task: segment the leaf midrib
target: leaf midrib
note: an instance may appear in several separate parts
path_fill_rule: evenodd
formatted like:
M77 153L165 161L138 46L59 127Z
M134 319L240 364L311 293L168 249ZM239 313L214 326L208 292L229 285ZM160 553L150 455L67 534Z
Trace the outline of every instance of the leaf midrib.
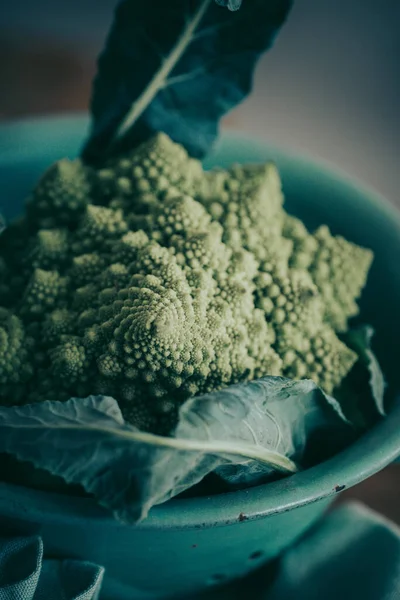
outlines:
M158 93L166 84L169 75L173 70L188 46L191 43L193 34L200 23L208 8L212 0L203 0L203 1L193 16L188 22L183 30L181 35L169 55L162 63L161 67L156 73L148 85L139 97L135 101L114 133L111 144L114 145L117 141L121 139L140 117L153 100Z
M131 431L127 430L88 424L83 425L67 424L48 424L44 425L36 424L27 424L23 425L19 424L17 429L35 429L44 430L48 429L67 430L91 430L128 440L137 442L148 445L162 447L191 452L199 452L207 454L226 454L233 455L255 460L261 463L269 465L282 472L294 473L299 470L298 466L291 460L280 453L257 446L246 444L238 444L231 442L220 441L198 440L179 438L170 438L140 431Z

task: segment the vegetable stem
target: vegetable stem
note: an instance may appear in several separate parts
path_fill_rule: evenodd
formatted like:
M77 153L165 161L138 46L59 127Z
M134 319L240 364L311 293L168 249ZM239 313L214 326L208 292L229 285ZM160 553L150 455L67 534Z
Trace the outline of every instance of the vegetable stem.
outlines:
M176 44L169 55L163 62L161 67L156 73L150 83L132 105L130 109L116 130L111 143L113 145L124 136L131 127L143 113L150 104L160 90L166 86L168 77L192 40L193 35L206 12L212 0L203 0L198 9L190 20L189 20Z
M131 431L127 429L116 429L109 427L86 424L82 427L78 425L70 424L56 424L54 425L46 425L47 428L67 429L78 430L85 429L109 434L113 436L144 444L191 452L200 452L206 454L227 454L251 459L270 466L284 473L295 473L300 469L292 460L277 452L269 450L260 446L221 441L198 440L179 438L171 438L140 431ZM21 430L25 427L29 429L42 428L42 425L31 425L25 426L21 424L18 426Z
M292 461L286 457L276 452L268 450L260 446L254 446L221 441L210 441L196 440L177 438L170 438L144 432L133 432L135 440L153 445L157 445L165 447L169 447L180 450L209 453L210 454L229 454L253 459L263 463L269 464L282 471L294 473L298 471L297 465ZM128 436L133 435L128 432ZM119 434L123 434L122 430Z

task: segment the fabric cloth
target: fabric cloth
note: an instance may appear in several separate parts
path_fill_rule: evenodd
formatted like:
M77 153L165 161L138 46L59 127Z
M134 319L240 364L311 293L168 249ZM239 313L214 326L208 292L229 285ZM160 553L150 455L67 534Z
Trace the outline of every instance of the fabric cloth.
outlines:
M197 600L318 600L400 600L400 528L357 503L340 507L329 513L300 540L285 553L272 570L270 566L262 568L254 575L224 588L199 596ZM72 560L50 560L43 557L43 543L39 537L0 538L0 600L101 600L101 588L104 571L102 567L88 562ZM131 600L142 600L133 596Z
M100 593L104 569L88 562L71 560L47 560L43 558L43 543L39 537L18 537L10 539L0 538L0 600L97 600Z

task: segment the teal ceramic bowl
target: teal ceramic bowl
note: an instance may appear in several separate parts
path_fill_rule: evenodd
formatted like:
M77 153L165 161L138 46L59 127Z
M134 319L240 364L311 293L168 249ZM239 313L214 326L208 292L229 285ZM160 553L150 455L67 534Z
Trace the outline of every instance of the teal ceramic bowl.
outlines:
M47 556L82 558L106 567L103 600L125 600L178 597L192 598L201 589L245 575L261 563L275 557L309 527L342 489L350 487L380 470L400 455L400 408L393 408L386 420L345 451L328 461L284 480L242 491L208 497L177 499L155 508L143 523L135 527L122 526L90 499L64 496L0 483L0 534L35 532L42 534ZM373 324L377 332L375 347L385 371L391 390L400 390L398 360L400 333L398 310L400 303L400 214L381 197L325 167L274 149L259 141L232 136L223 136L206 166L217 165L226 166L234 162L258 162L273 158L281 172L288 210L299 215L310 227L326 222L334 232L373 249L375 258L369 282L362 301L363 320ZM9 218L21 210L23 198L42 172L51 162L64 156L75 157L88 127L85 117L70 117L15 124L0 129L0 209Z

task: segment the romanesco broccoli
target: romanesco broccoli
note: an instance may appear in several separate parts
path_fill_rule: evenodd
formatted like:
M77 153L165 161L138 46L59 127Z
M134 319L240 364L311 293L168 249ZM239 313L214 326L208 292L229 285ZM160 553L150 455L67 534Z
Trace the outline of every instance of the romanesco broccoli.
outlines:
M27 202L27 213L4 232L0 239L0 402L10 404L101 393L116 397L127 420L146 431L169 432L174 425L179 404L192 396L265 375L311 378L330 394L352 368L357 356L339 340L337 333L346 329L348 320L358 312L356 301L366 280L373 253L331 234L326 226L310 234L301 222L284 211L280 177L274 164L235 167L207 172L164 134L157 135L138 149L95 170L76 160L61 160L48 170Z

